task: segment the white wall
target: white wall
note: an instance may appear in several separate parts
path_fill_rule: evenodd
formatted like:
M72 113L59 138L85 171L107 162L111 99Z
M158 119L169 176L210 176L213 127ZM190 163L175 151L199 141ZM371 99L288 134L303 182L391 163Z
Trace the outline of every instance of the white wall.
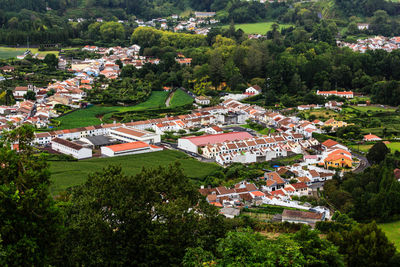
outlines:
M127 153L118 154L117 152L117 154L111 149L107 147L101 147L101 154L105 156L111 157L118 156L123 156L135 154L149 153L150 152L160 151L163 149L161 148L157 149L151 148L142 149L138 149L126 152Z
M179 140L178 138L178 148L195 153L198 153L198 147L189 140L187 139L180 138Z
M77 159L81 159L90 158L92 157L92 150L88 148L81 148L80 150L76 150L66 146L59 144L55 142L52 142L52 149L64 154L69 155Z

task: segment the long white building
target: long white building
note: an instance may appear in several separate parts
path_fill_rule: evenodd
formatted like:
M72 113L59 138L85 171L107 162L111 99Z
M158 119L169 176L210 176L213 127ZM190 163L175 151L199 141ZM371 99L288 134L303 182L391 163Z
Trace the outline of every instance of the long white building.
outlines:
M110 130L110 137L111 137L122 142L130 142L141 141L150 144L154 144L159 143L161 142L161 138L160 134L158 134L151 132L143 130L135 129L127 127L121 127Z
M64 154L69 155L77 159L81 159L90 158L92 157L92 150L70 141L64 139L58 138L54 138L51 143L52 147L52 149L59 152Z

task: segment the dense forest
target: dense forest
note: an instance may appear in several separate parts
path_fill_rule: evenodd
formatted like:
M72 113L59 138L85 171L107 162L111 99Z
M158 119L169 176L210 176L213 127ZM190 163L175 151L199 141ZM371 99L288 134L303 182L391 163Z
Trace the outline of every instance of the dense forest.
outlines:
M322 104L327 100L314 94L315 90L350 90L369 95L375 103L388 104L394 106L400 105L400 73L396 66L400 64L400 51L386 52L382 50L370 51L364 54L354 52L347 48L337 48L334 39L336 25L323 23L310 32L300 27L286 29L280 32L275 28L266 34L271 38L262 40L248 40L241 30L235 30L234 25L227 29L214 29L206 36L172 33L149 28L139 28L134 31L131 38L132 43L142 45L141 53L146 56L161 58L161 63L157 65L147 64L140 69L130 66L122 67L121 77L137 79L149 84L153 90L162 90L162 86L183 87L193 90L196 94L213 96L219 94L217 90L242 92L251 84L259 84L265 93L255 98L256 103L271 106L280 103L287 108L303 104ZM183 66L174 61L178 52L193 59L191 66ZM92 94L109 94L109 92L95 89Z
M297 26L304 27L306 31L311 31L314 26L321 21L334 22L341 27L349 26L345 34L352 34L357 33L356 21L365 18L371 22L370 33L375 34L393 35L400 34L400 25L397 16L400 7L398 3L383 0L357 1L346 0L309 2L303 3L276 2L263 4L256 1L224 0L195 1L191 0L130 1L114 0L87 0L83 1L71 0L58 1L54 0L47 1L43 0L34 1L30 0L2 0L0 4L0 43L10 45L25 45L28 39L32 44L49 44L80 45L98 42L104 45L125 44L130 35L137 26L134 21L138 18L146 20L169 16L173 14L183 14L187 16L194 11L215 11L217 19L226 24L231 22L238 23L264 21L276 21L282 23L291 23ZM105 24L120 20L125 22L120 26L118 40L112 40L105 38L107 29L99 29ZM96 18L102 18L105 22L97 22ZM78 17L85 20L77 22Z

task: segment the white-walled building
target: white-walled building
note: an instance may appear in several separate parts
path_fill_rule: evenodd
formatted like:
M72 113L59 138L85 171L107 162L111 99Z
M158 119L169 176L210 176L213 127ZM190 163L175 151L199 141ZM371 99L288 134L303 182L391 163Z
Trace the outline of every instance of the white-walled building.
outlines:
M131 142L140 141L145 142L151 144L159 143L161 142L161 138L160 134L158 134L151 132L143 130L135 129L127 127L120 127L109 131L110 132L110 136L113 138L118 140L122 142Z
M146 143L141 141L136 141L138 142L133 142L108 146L101 147L101 154L108 157L121 156L135 154L147 153L151 152L160 151L164 150L160 147Z
M239 140L253 138L251 137L253 136L246 132L233 132L229 133L217 134L211 135L207 135L191 137L186 137L178 139L178 147L181 149L195 153L198 153L198 149L205 146L209 144L213 144L220 143L227 141Z
M90 158L92 157L92 150L88 148L86 148L80 145L70 141L64 139L58 138L54 138L51 143L52 147L52 149L59 152L64 154L69 155L77 159L81 159Z
M257 95L262 93L262 89L257 85L253 86L252 86L246 89L245 94L253 96L253 95Z
M198 104L203 105L209 105L211 101L211 97L203 96L199 96L195 98L195 102Z

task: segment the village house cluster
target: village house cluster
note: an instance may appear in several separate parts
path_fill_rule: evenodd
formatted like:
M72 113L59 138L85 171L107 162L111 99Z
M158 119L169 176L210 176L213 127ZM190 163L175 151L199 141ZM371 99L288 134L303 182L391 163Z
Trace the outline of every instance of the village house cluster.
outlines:
M267 189L271 186L263 186L257 187L254 183L250 183L245 181L235 184L231 189L224 186L220 186L215 188L208 187L208 188L201 187L199 191L206 199L209 204L220 208L220 213L229 218L233 218L239 215L242 209L249 206L260 206L264 204L281 206L289 208L297 208L302 210L295 211L295 214L290 214L289 209L285 209L282 214L278 214L275 216L280 221L309 224L313 227L317 221L321 221L330 217L330 210L324 207L314 207L299 205L298 201L291 201L292 196L307 196L311 195L314 189L303 182L289 183L289 180L282 178L275 172L268 172L259 180L265 180L267 185L272 183L279 184L280 189L272 190Z
M390 38L381 36L375 36L377 37L373 37L365 39L358 39L356 43L350 43L339 41L337 41L339 47L348 47L354 51L364 53L368 50L376 50L380 49L385 51L390 52L399 48L400 42L400 37L398 36Z

